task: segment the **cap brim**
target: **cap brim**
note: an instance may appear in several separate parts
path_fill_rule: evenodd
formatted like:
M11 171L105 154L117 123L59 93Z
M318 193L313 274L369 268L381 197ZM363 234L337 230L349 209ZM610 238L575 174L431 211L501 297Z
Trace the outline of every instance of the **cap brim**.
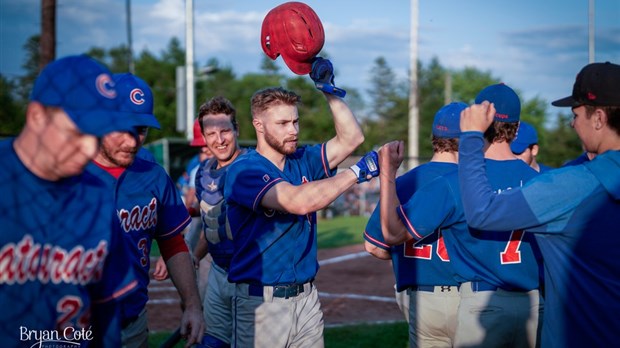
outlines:
M128 117L131 121L136 127L145 126L152 128L161 129L161 127L154 115L148 114L140 114L130 113L129 112Z
M578 106L579 104L578 102L574 100L572 96L568 96L568 97L563 98L552 102L551 104L554 106L561 107L569 107Z
M518 142L512 142L510 145L511 151L515 154L520 154L524 152L528 147L529 145L524 143Z
M125 113L117 112L112 112L108 110L81 110L79 111L63 109L66 112L82 133L94 135L98 137L102 137L109 133L116 131L125 132L133 132L135 125L126 115Z
M289 68L292 72L298 75L305 75L310 73L312 69L312 62L298 62L291 59L288 59L285 55L281 55L285 63Z

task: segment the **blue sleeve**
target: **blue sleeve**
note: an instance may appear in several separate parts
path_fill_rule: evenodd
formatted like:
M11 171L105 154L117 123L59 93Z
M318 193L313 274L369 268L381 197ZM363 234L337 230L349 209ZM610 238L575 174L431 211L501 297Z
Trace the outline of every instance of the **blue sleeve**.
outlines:
M456 194L446 178L447 177L439 177L420 189L404 204L397 207L397 213L406 228L415 240L419 240L432 233L438 228L443 227L447 227L458 222L461 218L459 213L458 194Z
M162 167L157 167L161 171L158 186L161 190L158 204L157 215L157 225L158 235L155 237L159 240L169 239L182 232L191 222L191 218L183 201L171 178L165 172Z
M525 229L535 232L557 232L562 231L570 217L570 212L581 202L582 198L587 196L587 192L592 192L594 183L588 184L583 180L578 180L579 176L586 175L585 170L579 166L568 169L557 169L541 175L534 178L521 188L516 188L496 194L491 189L486 174L483 153L484 140L481 132L463 132L460 138L459 147L459 178L464 212L468 224L472 227L483 230L508 230ZM577 182L584 183L576 186Z
M233 201L242 206L253 211L259 211L262 209L261 202L265 194L275 185L283 180L281 174L264 166L260 161L244 159L236 160L228 170L224 193L227 202Z
M303 157L307 157L304 161L308 167L312 176L314 180L330 177L336 174L338 168L331 169L327 158L326 147L327 147L326 143L310 146L306 146ZM317 161L316 158L321 159Z
M389 251L391 250L390 245L386 244L383 236L382 231L380 217L380 203L378 203L369 220L366 226L364 233L364 239L375 246L382 249Z

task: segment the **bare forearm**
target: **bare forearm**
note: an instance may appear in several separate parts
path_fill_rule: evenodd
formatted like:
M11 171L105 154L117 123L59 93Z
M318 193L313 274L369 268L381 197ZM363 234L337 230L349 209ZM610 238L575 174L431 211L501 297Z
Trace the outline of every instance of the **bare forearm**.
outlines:
M200 309L201 305L193 263L188 252L179 252L170 258L166 263L167 268L173 282L178 291L185 309L194 308Z
M372 255L377 258L383 260L391 260L391 253L387 250L378 247L367 241L365 241L365 250Z
M326 207L340 195L357 182L357 178L352 170L346 169L333 177L310 182L300 185L293 185L286 183L282 183L275 186L263 197L262 204L265 207L287 212L298 215L303 215L317 211Z
M199 239L194 248L193 253L194 256L198 261L203 259L206 255L208 252L208 244L204 235L203 231L200 231L200 234Z
M386 243L390 245L396 245L401 244L411 238L396 211L397 208L400 204L396 191L395 182L395 178L391 176L380 174L380 183L381 187L380 192L380 208L382 232Z

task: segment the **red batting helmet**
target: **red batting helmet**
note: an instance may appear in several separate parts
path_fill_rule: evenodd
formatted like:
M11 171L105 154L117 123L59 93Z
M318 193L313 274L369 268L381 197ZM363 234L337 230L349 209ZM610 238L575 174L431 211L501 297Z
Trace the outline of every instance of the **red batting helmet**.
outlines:
M325 38L323 26L317 14L306 4L299 2L287 2L276 7L269 11L263 20L261 32L261 43L264 53L274 61L280 54L283 58L285 63L295 74L302 75L310 73L312 65L312 60L322 49Z

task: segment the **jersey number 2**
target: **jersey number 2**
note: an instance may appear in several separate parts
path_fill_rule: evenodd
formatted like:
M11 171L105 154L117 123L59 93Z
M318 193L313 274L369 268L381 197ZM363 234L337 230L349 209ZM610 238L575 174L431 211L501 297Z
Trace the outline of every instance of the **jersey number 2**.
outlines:
M433 250L433 244L425 244L415 245L415 240L410 240L405 243L404 250L404 257L423 259L429 260L432 258ZM445 244L442 232L439 229L438 233L437 244L437 248L436 252L440 260L447 262L451 261L450 260Z

